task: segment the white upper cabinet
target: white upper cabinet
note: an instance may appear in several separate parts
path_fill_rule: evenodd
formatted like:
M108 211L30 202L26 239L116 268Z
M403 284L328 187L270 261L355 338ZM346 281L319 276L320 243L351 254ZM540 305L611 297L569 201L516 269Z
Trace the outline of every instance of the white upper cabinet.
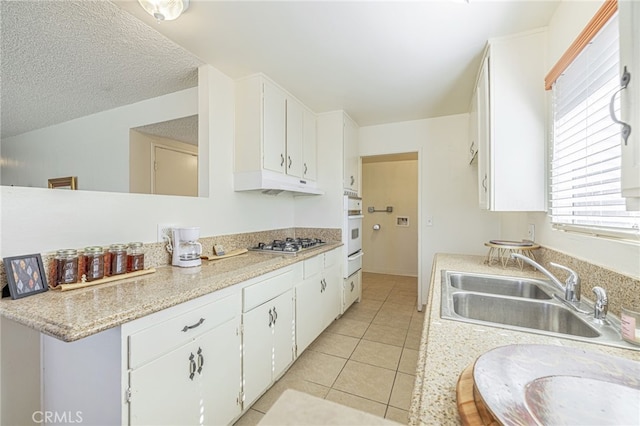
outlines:
M234 186L236 191L251 190L274 191L291 191L295 193L321 194L314 181L316 172L315 139L315 115L290 94L262 74L258 74L236 81L236 114L235 165Z
M477 159L478 147L478 103L477 88L473 93L471 102L470 106L469 129L469 135L468 146L469 144L468 159L469 163L473 163Z
M343 183L344 189L346 189L359 193L359 161L358 138L358 126L354 121L345 114L344 115L343 140L344 158L344 166Z
M626 69L631 77L626 88L621 91L621 121L632 127L626 142L622 140L622 174L621 178L622 188L622 194L627 200L627 210L640 210L640 40L638 36L640 29L640 2L628 0L622 0L618 2L619 12L620 50L620 58L621 76Z
M306 108L303 113L304 115L303 138L303 178L315 181L317 178L317 122L316 115Z
M477 91L478 162L481 207L496 211L545 211L545 96L544 87L546 30L535 30L526 33L490 40L479 76Z

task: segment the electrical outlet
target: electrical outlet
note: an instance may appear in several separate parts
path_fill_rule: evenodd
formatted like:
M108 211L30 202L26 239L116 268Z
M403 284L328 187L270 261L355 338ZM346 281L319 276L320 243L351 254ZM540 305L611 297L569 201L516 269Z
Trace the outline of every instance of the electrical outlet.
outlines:
M535 225L533 224L529 224L528 227L528 231L527 236L528 240L533 241L535 241Z
M158 224L157 229L157 241L160 242L164 242L171 238L171 229L176 226L175 225L169 224Z

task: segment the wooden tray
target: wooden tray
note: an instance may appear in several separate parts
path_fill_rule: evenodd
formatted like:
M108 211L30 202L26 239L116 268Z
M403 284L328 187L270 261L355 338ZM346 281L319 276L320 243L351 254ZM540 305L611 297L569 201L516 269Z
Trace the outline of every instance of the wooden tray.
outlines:
M134 277L153 273L156 271L155 268L146 269L133 272L106 277L98 280L83 282L68 284L61 284L55 287L50 287L50 289L58 291L66 291L88 287L107 283L125 279Z
M238 249L232 250L223 255L219 256L215 255L201 255L201 259L208 260L213 260L222 259L235 256L249 252L247 251L249 250L245 248L243 249Z

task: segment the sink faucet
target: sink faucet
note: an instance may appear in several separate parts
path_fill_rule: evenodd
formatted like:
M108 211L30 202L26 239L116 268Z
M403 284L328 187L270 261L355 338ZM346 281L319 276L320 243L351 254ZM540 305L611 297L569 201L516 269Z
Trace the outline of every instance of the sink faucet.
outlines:
M548 277L558 288L564 292L564 301L572 303L580 301L581 283L578 274L574 271L564 266L551 262L550 265L569 272L569 274L564 285L550 272L534 260L518 253L512 253L511 257L520 259L534 267Z
M608 310L608 300L606 292L602 287L596 286L592 290L596 297L596 301L594 305L594 320L601 322L605 321Z

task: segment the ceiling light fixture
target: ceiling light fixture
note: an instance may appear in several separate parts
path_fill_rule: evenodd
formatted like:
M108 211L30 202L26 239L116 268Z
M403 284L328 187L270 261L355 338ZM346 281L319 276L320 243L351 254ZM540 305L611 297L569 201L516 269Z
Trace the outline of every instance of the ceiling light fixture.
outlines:
M138 0L139 4L143 7L145 11L155 18L158 22L174 20L180 16L185 11L186 11L189 5L189 0Z

